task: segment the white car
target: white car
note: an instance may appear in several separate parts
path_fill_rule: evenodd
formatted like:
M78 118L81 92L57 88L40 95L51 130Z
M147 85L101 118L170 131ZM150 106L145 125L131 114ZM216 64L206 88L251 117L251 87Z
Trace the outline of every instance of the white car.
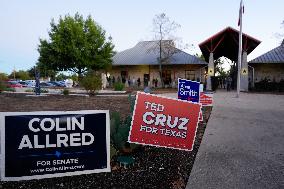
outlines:
M65 82L65 86L68 88L72 88L73 86L73 80L71 79L66 79Z
M27 87L35 87L36 81L34 80L25 80L24 82L26 83Z

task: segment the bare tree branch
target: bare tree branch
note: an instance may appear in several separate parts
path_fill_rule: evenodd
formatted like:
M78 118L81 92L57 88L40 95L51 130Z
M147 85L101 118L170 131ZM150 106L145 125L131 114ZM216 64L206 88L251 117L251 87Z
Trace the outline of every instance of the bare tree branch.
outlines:
M156 15L153 20L153 27L154 39L156 42L158 44L152 47L154 48L149 51L159 52L159 57L157 57L157 59L159 63L159 67L160 77L162 84L163 87L164 85L162 75L162 64L171 62L173 55L181 51L182 47L178 44L181 44L181 39L175 36L176 32L181 26L177 23L173 21L172 21L167 17L165 13L161 13L161 14ZM180 46L180 48L176 47Z

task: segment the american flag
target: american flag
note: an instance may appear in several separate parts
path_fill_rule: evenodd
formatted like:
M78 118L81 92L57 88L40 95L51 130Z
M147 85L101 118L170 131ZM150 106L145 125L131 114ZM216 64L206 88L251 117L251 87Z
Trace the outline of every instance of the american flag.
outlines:
M241 19L243 13L244 15L244 6L242 1L240 2L239 15L238 22L238 26L240 26L240 23Z

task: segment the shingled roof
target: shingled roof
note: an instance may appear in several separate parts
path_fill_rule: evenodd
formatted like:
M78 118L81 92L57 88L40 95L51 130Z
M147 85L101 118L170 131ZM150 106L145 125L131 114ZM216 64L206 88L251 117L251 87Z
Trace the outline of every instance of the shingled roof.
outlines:
M284 40L283 40L281 45L275 48L260 56L254 59L249 62L250 63L254 64L255 63L284 63Z
M123 65L158 65L159 51L160 50L157 50L159 46L159 41L142 41L137 44L132 48L119 52L113 57L113 61L112 65L114 66ZM208 63L195 56L189 54L181 50L177 49L176 48L176 53L172 55L168 64L208 64Z

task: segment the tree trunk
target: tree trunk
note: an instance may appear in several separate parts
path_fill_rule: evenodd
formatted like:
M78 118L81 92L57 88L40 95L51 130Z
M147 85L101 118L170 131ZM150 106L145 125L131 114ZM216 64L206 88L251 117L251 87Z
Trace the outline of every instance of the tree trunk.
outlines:
M159 48L160 46L159 53L159 68L160 76L161 84L162 88L164 88L164 84L162 74L162 40L160 40Z
M82 79L83 77L81 68L80 70L79 68L77 74L78 74L78 78L79 84Z

